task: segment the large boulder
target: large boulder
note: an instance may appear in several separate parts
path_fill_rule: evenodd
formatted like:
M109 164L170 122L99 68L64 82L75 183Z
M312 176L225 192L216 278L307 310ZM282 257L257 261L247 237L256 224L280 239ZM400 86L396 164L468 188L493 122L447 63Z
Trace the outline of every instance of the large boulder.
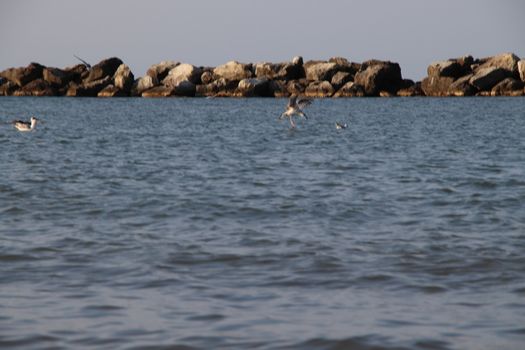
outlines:
M267 62L263 62L255 64L254 69L256 77L261 79L276 80L283 80L287 81L291 80L300 79L304 77L305 75L302 63L302 58L295 58L295 62L273 63Z
M121 64L116 71L113 78L114 82L114 86L126 94L129 95L134 83L134 76L129 67L125 64Z
M270 80L268 86L269 91L271 96L278 97L287 97L291 94L288 93L286 81L282 80Z
M193 97L195 96L196 92L196 85L192 82L188 80L181 80L176 83L173 87L173 91L172 95L176 96Z
M305 90L305 94L307 97L320 98L331 97L334 93L335 91L332 85L327 81L314 81L308 85Z
M374 60L372 61L364 62L359 72L355 75L354 80L355 83L364 87L366 95L371 96L378 96L381 91L386 91L392 93L396 93L402 86L403 82L401 74L400 64L387 61L378 61Z
M457 62L452 60L448 60L446 61L441 61L432 63L428 66L427 71L428 76L445 77L459 78L463 74L461 65Z
M135 81L132 88L131 93L132 96L141 96L143 92L152 88L157 84L154 84L154 78L149 75L145 76L141 77L136 80Z
M490 89L503 80L508 76L508 72L506 69L500 68L493 66L483 66L476 70L475 74L470 78L469 83L474 86L481 91L490 91Z
M163 85L175 87L182 81L189 81L194 84L199 84L203 71L199 68L187 63L183 63L178 65L170 70L168 74L162 81Z
M333 75L333 76L331 80L331 85L337 90L341 88L345 84L353 79L353 75L351 73L343 71L340 71Z
M523 59L518 62L518 70L520 78L524 83L525 81L525 59Z
M239 81L243 79L251 78L253 76L252 71L252 64L246 64L240 63L236 61L231 61L224 64L216 67L213 71L213 73L217 79L223 78L227 80L234 81Z
M353 82L347 82L344 86L339 89L334 95L334 97L361 97L365 96L365 94L364 87Z
M454 78L450 77L430 76L423 79L421 83L421 87L423 91L426 96L449 96L449 91L450 87L454 81Z
M14 91L13 95L16 96L56 96L57 92L55 88L48 82L43 79L36 79L23 86L21 89Z
M471 84L469 80L473 77L473 73L460 78L456 80L449 86L448 91L448 95L453 96L461 97L466 96L474 96L479 90Z
M241 95L247 97L257 96L262 97L270 97L269 82L267 79L249 78L251 79L244 79L240 81L237 88Z
M508 77L513 77L517 78L519 76L518 71L518 63L520 59L515 54L511 53L504 53L499 55L487 58L484 63L480 66L480 69L487 68L499 68L508 72Z
M105 59L100 62L91 68L87 77L84 81L86 83L97 81L102 79L107 76L113 77L115 73L119 66L123 63L120 59L116 57Z
M0 72L0 77L3 77L21 87L34 80L42 78L42 74L45 67L37 63L30 63L27 67L11 68Z
M47 67L43 69L43 79L52 85L58 87L63 87L67 85L71 81L75 78L76 74L73 72L51 67Z
M128 96L128 93L119 88L114 85L110 84L101 90L97 95L99 97L123 97Z
M312 81L330 81L335 73L337 72L338 65L334 62L316 61L309 61L304 64L305 75L307 80Z
M96 97L100 91L112 83L112 77L106 75L104 78L89 82L85 82L79 85L77 84L71 84L66 93L67 96L80 97Z
M163 61L159 63L151 66L150 66L146 73L146 75L151 77L154 85L157 85L167 76L171 69L175 68L175 67L181 63L174 61Z
M506 78L491 89L491 96L519 96L523 95L524 83L520 80L512 78Z

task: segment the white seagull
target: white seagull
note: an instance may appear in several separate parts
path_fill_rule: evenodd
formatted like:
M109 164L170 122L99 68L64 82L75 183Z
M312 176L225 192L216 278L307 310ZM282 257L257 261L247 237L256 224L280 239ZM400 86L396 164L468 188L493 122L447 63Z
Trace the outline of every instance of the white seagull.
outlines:
M336 129L345 129L347 128L347 124L345 122L344 124L339 122L336 122L335 125Z
M40 120L33 116L30 118L30 122L23 121L19 120L15 120L11 122L17 130L25 132L26 131L30 131L34 130L38 121L40 121Z
M284 117L288 117L292 128L295 128L296 125L293 120L293 115L298 115L308 119L307 115L301 110L312 103L311 99L298 99L296 95L292 95L290 98L285 112L283 112L279 118L281 121Z

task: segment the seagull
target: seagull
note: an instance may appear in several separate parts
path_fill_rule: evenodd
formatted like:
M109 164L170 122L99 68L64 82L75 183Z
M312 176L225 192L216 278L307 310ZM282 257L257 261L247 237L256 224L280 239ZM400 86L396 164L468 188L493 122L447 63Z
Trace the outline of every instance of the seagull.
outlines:
M345 123L343 124L339 122L336 122L335 125L336 129L345 129L347 128L347 124Z
M285 113L284 111L279 118L281 121L284 117L288 117L292 128L295 128L296 125L293 120L293 115L296 114L305 118L305 119L309 119L306 115L301 109L313 103L311 99L299 99L295 94L290 97Z
M72 55L84 64L89 71L91 69L91 65L87 62L79 57L75 55Z
M17 130L24 132L34 130L38 121L40 121L40 120L33 116L30 118L30 122L23 121L19 120L15 120L11 122Z

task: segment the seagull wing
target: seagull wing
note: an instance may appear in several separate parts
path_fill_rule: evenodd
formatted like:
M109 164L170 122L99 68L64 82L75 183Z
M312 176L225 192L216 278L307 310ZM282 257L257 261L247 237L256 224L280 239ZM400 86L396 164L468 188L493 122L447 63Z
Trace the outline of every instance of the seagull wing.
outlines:
M91 68L91 65L87 62L79 57L75 55L72 55L84 64L87 68Z
M301 109L305 107L310 105L312 103L312 99L304 98L297 101L297 104Z
M297 97L296 95L292 95L289 100L287 107L296 107L297 103L296 100L297 102Z

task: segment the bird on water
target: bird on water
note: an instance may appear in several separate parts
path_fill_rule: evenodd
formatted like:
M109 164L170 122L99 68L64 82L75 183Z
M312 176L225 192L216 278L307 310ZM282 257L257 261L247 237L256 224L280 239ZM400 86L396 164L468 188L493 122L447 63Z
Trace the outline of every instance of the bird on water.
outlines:
M347 128L347 124L345 123L336 122L335 125L336 129L345 129Z
M301 110L312 103L311 99L304 98L300 99L295 95L292 95L289 100L286 108L285 112L283 112L279 118L279 121L286 117L288 117L292 128L295 128L296 125L293 119L293 115L298 115L308 119L307 115Z
M29 122L25 121L17 120L15 120L11 122L16 129L23 132L27 131L31 131L35 129L37 122L40 121L40 120L33 116L32 115Z

